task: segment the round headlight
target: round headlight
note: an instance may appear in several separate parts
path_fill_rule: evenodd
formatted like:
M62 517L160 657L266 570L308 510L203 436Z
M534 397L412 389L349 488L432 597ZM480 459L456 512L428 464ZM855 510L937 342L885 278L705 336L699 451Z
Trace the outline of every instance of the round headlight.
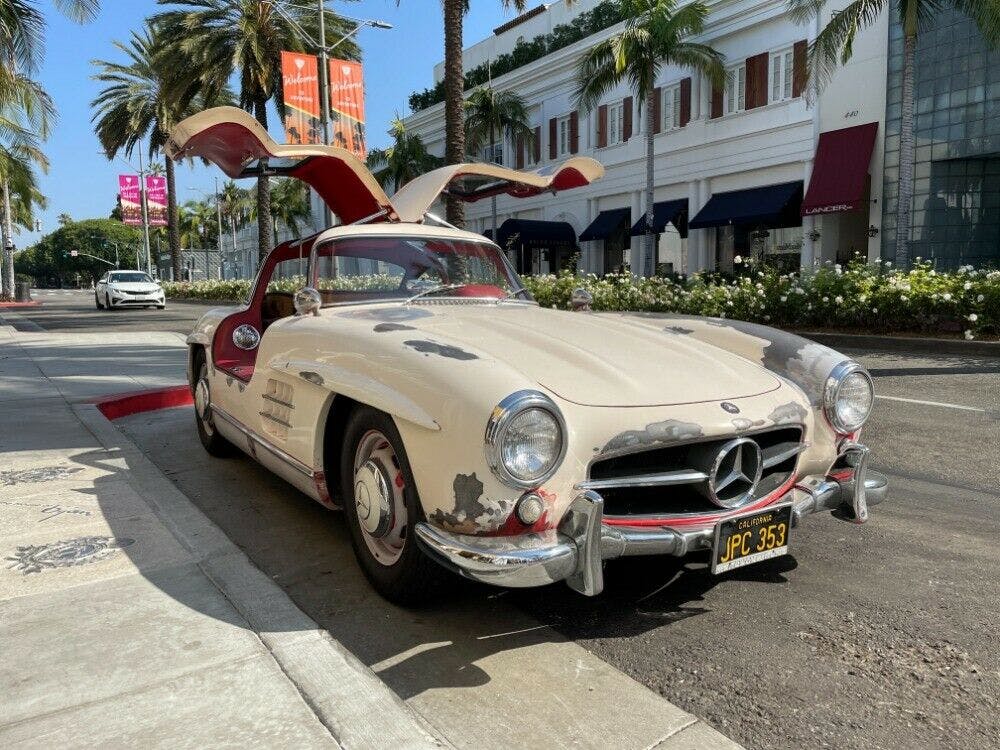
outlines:
M827 380L825 395L825 409L828 420L838 432L843 434L852 433L860 429L870 416L874 401L874 393L871 378L859 364L852 362L845 362L835 368Z
M500 480L511 486L521 488L535 488L553 475L564 457L565 449L565 429L562 416L555 404L543 394L535 391L521 391L506 398L494 409L486 429L486 454L489 465Z

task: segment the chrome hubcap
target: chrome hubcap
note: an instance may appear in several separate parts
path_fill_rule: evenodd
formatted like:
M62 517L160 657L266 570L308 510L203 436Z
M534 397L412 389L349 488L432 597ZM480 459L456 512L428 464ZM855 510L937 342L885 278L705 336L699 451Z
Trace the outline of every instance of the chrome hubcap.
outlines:
M208 382L206 378L202 377L197 383L195 387L194 398L196 413L199 419L208 433L212 435L213 429L211 422L211 411L210 390Z
M404 492L405 484L398 460L389 441L381 432L373 430L365 434L359 443L354 459L354 507L363 539L370 552L383 565L390 566L400 559L404 547L408 523Z

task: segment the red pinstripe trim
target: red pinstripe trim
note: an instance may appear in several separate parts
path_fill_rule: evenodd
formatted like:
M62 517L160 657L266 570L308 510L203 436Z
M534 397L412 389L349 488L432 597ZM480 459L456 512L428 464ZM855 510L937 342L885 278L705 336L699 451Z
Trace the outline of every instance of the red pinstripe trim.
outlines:
M631 520L627 519L604 519L603 523L610 526L635 527L656 527L679 528L698 526L713 525L721 520L765 507L777 501L793 488L797 480L796 476L792 475L786 482L770 494L751 504L728 513L693 516L686 516L681 518L666 516L659 518L647 518Z
M138 413L193 404L193 399L189 386L181 385L166 388L131 392L103 397L91 400L108 420L112 420Z

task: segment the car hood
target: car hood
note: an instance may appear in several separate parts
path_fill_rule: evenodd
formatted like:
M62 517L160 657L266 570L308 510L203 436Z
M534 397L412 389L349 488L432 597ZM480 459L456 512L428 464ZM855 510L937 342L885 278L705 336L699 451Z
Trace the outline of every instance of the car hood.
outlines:
M777 389L781 382L767 370L736 355L655 324L609 314L573 313L514 303L466 305L446 303L406 308L424 314L401 321L392 328L410 341L425 336L429 342L454 345L506 364L566 401L588 406L628 407L673 405L749 397Z
M136 292L141 292L145 293L159 291L160 287L159 284L147 282L115 282L108 282L109 287L123 291Z

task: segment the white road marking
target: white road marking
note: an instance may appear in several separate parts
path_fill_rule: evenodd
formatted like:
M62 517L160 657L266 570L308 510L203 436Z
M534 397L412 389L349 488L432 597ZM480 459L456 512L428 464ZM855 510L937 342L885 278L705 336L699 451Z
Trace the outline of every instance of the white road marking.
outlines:
M909 403L930 406L976 412L985 414L990 412L985 409L963 405L939 402L881 395L876 395L875 398L879 399Z

